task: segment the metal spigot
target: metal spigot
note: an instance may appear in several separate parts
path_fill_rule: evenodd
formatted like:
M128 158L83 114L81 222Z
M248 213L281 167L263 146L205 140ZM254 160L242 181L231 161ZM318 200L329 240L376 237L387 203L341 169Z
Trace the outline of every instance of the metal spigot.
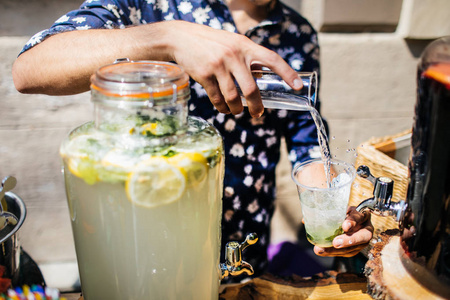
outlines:
M397 222L402 223L406 211L408 206L407 202L403 200L399 202L393 202L392 199L394 182L391 178L382 176L383 177L375 178L370 172L369 167L362 165L357 168L357 173L359 176L368 180L374 185L373 197L365 200L358 205L356 209L359 213L369 209L371 213L380 216L393 216Z
M241 244L236 241L227 242L225 252L226 262L219 265L222 273L222 279L223 279L229 276L237 276L245 273L248 275L252 275L254 272L253 267L248 263L242 260L242 251L249 246L254 244L257 242L258 238L256 233L252 233L246 236L245 241Z

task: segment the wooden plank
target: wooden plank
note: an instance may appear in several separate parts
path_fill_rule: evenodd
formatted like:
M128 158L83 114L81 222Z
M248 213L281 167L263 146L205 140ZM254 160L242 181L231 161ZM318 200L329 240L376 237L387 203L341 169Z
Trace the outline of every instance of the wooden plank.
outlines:
M366 280L353 274L339 273L333 271L329 271L324 274L320 274L311 278L307 279L296 276L286 279L278 278L271 275L267 274L243 284L226 287L219 296L219 300L229 300L236 299L245 300L250 299L265 300L284 299L282 300L299 299L341 299L349 300L372 299L366 292L367 286Z
M80 293L61 293L61 297L63 297L67 300L83 300L83 297L80 296Z
M365 277L361 277L354 274L344 273L340 273L333 271L327 271L327 272L316 275L311 278L303 278L295 275L288 278L284 278L276 277L270 274L266 274L262 276L241 284L229 284L221 286L219 297L220 300L233 300L237 299L242 300L275 300L279 299L288 300L294 300L309 299L316 300L320 299L347 300L366 300L373 299L366 293L367 287L367 283ZM78 298L77 294L72 294L65 297L69 300L83 300L83 297Z

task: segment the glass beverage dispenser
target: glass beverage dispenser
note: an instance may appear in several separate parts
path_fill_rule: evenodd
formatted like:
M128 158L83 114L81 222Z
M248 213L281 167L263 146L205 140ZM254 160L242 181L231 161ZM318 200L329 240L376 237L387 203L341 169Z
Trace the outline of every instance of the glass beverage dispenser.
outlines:
M374 197L363 201L356 209L360 211L367 209L379 215L396 217L401 229L401 245L406 255L402 258L401 263L426 289L446 299L450 299L450 36L433 41L425 50L421 57L418 67L417 80L417 98L411 143L411 154L408 165L409 171L409 182L407 194L407 199L397 202L391 202L394 181L388 177L373 178L366 166L360 166L358 170L359 175L370 180L374 185Z
M450 298L450 36L435 41L428 46L423 53L418 67L417 82L417 98L413 128L411 154L408 167L410 179L407 197L408 209L403 222L404 227L403 238L405 251L410 254L412 260L424 261L426 266L436 277L445 288L437 292Z
M92 78L91 92L95 115L95 120L73 130L61 146L60 152L64 165L64 176L84 300L183 299L217 299L221 275L219 267L221 237L220 233L224 164L222 139L216 129L202 119L188 116L187 105L190 95L188 77L180 67L170 63L143 61L139 62L121 62L100 68Z

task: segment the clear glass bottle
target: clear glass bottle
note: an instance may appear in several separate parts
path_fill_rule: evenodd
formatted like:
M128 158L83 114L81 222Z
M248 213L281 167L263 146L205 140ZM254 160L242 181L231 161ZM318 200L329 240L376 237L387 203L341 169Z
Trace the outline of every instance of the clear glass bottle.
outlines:
M162 62L140 61L136 62L122 62L102 67L93 75L91 91L95 120L73 130L61 146L60 153L63 159L65 182L84 300L113 299L217 299L220 280L219 262L221 237L220 233L224 163L222 138L214 127L202 119L188 116L187 105L190 95L188 77L180 67L174 64Z

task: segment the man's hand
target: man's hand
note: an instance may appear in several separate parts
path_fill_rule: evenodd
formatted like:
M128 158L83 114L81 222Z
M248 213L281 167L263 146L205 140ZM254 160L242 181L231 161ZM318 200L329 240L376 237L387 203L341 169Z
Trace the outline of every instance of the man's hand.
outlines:
M372 238L373 234L374 228L370 220L370 213L366 213L364 214L356 211L355 207L352 206L348 208L346 220L343 222L342 227L344 234L335 237L333 241L333 247L323 248L315 245L314 250L315 254L321 256L333 256L352 257L359 253L362 249L366 247Z
M255 43L245 36L223 30L218 30L202 25L178 21L170 28L171 36L177 43L173 45L173 56L175 61L182 66L189 75L204 87L213 105L217 108L219 112L237 114L241 113L243 109L242 102L236 86L237 81L247 101L250 114L254 117L259 117L263 112L263 106L258 88L251 74L251 70L253 65L265 66L281 76L291 88L297 90L302 88L302 82L297 73L276 53Z

